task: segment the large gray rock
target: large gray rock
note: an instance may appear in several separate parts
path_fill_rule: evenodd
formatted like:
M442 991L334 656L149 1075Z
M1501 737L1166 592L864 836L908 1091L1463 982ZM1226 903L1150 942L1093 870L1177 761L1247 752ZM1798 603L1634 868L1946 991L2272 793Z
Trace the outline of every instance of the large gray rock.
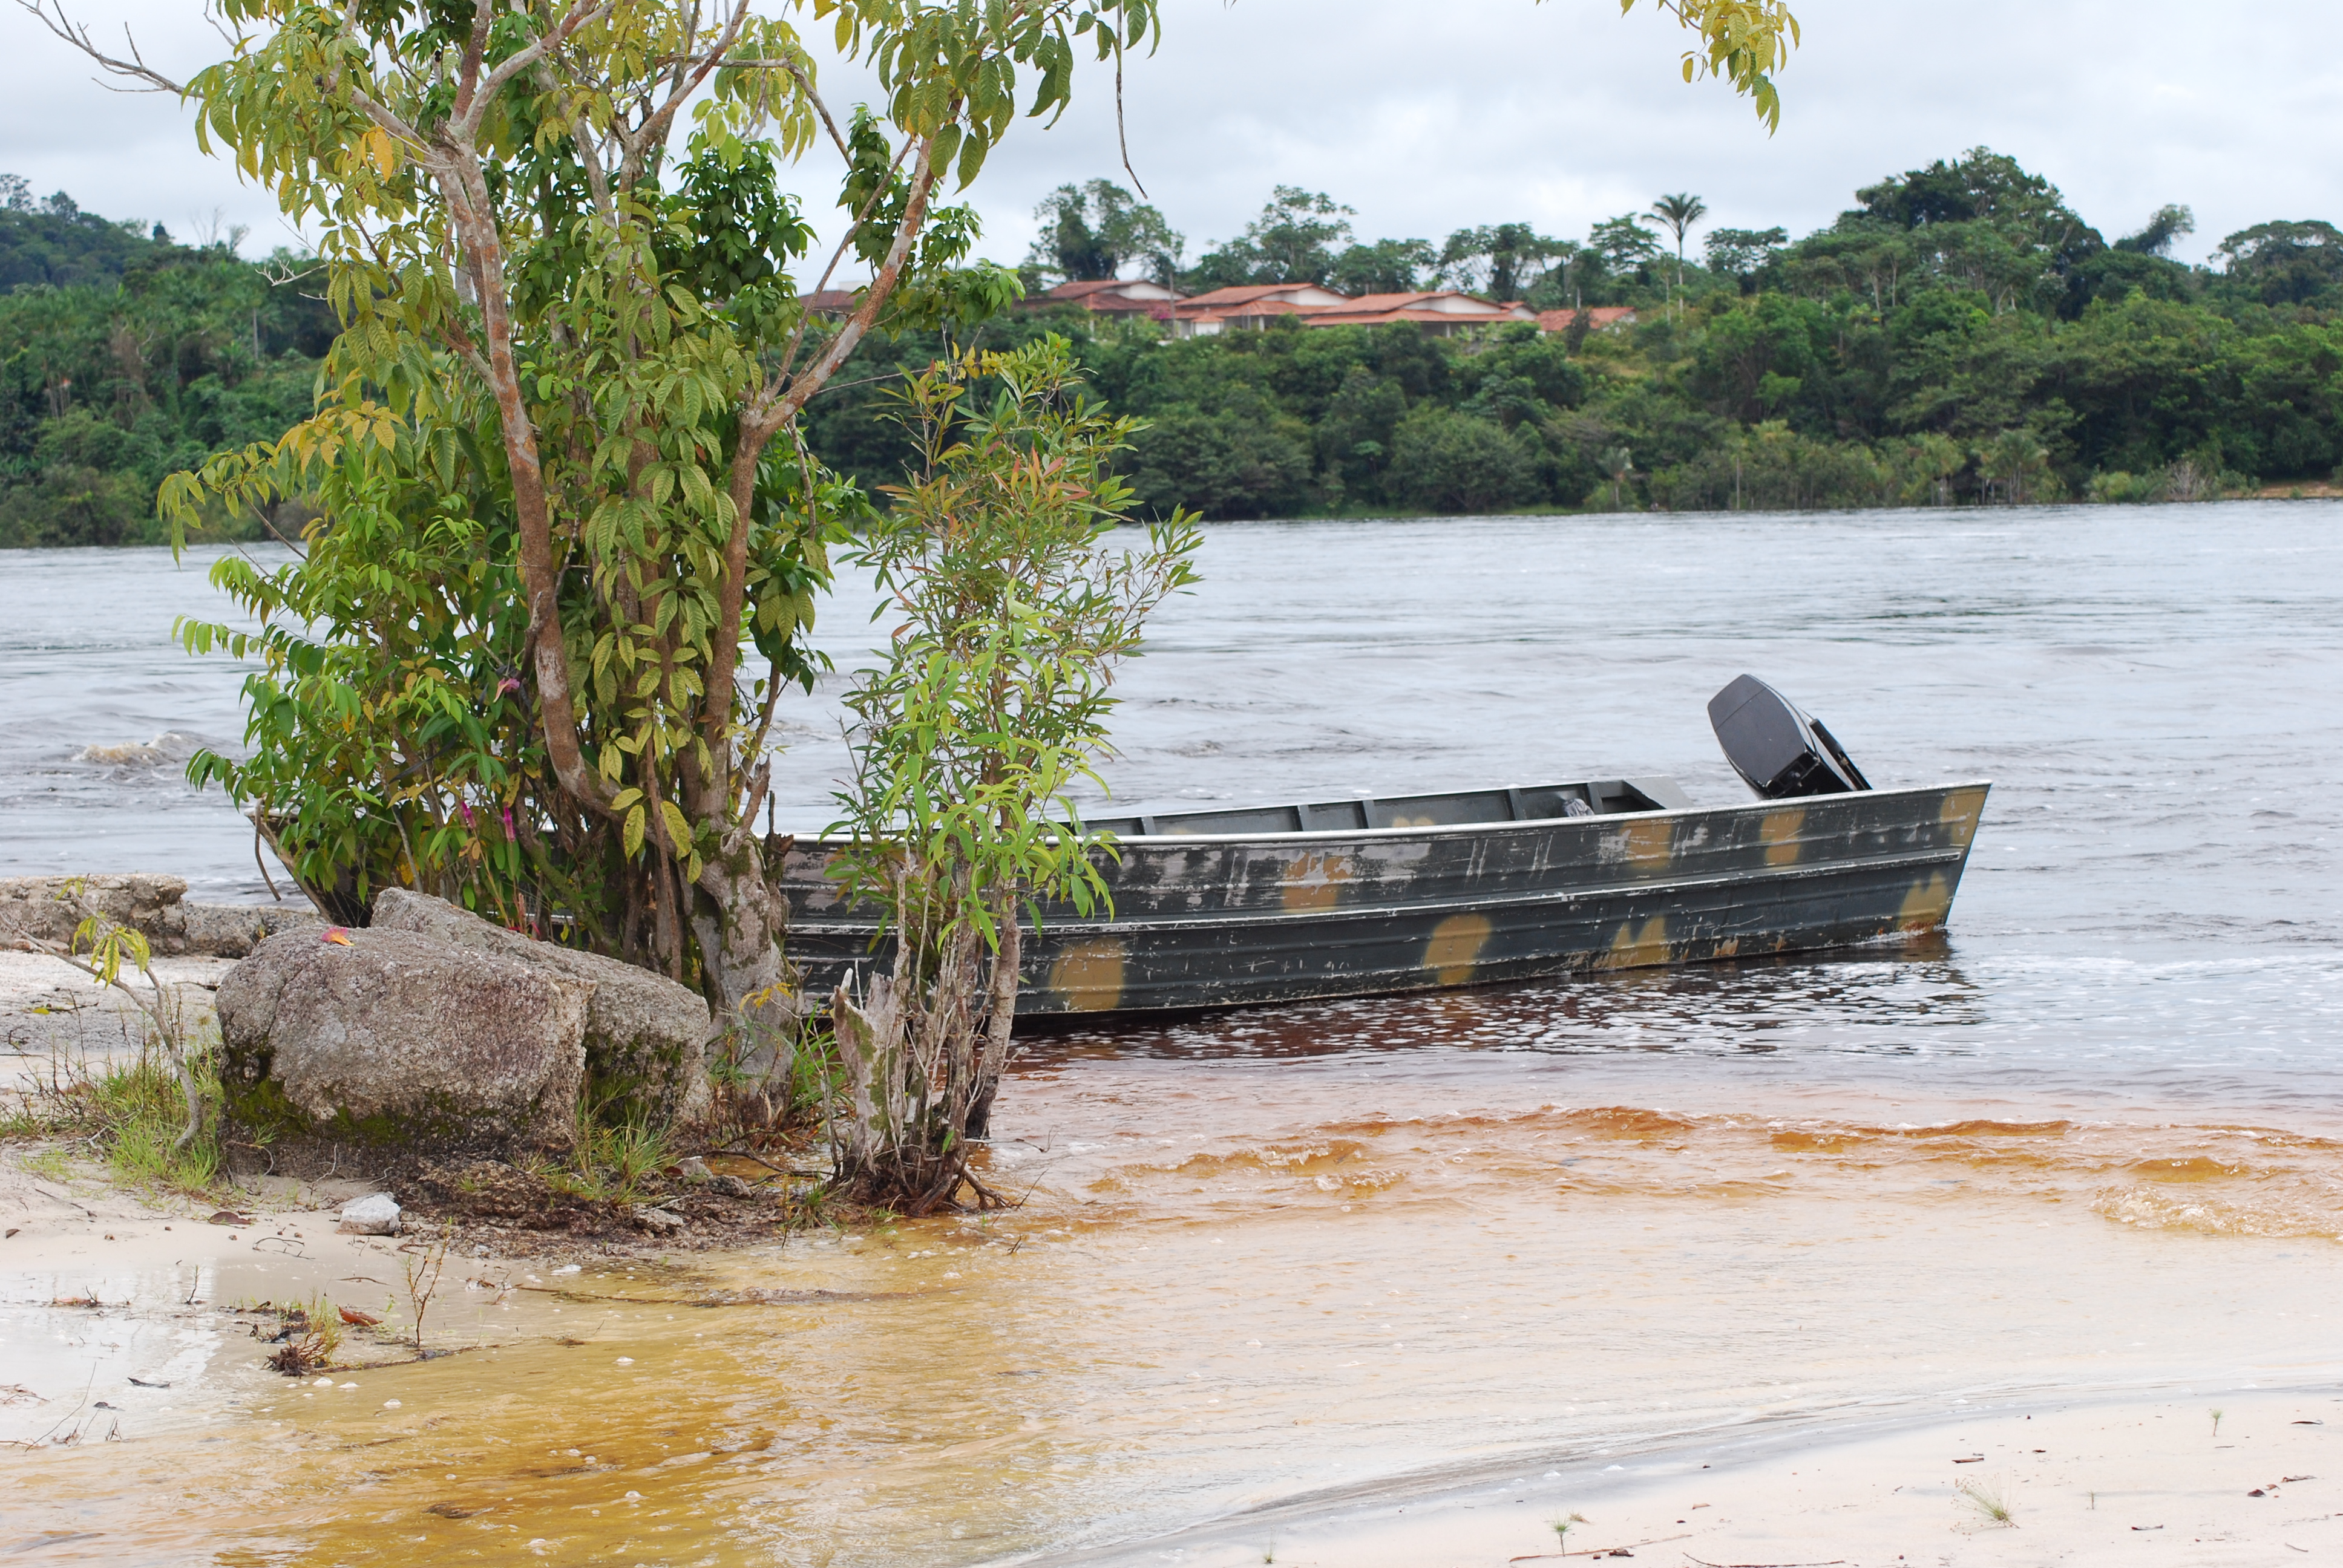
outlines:
M711 1102L707 1058L714 1029L709 1009L699 994L662 976L608 957L537 940L500 927L441 900L396 888L377 893L369 930L407 931L473 951L491 953L593 986L585 1040L588 1076L598 1094L631 1098L658 1119L690 1123L703 1119Z
M188 954L241 958L268 935L287 930L322 928L322 920L307 905L227 905L184 902L186 882L177 877L136 873L0 879L0 948L69 942L88 912L140 931L158 956Z
M574 1141L591 985L514 960L400 931L356 930L327 939L308 931L267 938L222 981L216 999L232 1118L246 1131L407 1151L478 1145L563 1147ZM287 1105L307 1123L292 1129L266 1125Z
M160 926L166 910L178 906L187 888L183 878L146 874L95 874L75 878L55 876L0 879L0 940L68 942L87 912L149 934ZM68 883L79 883L78 897L65 896Z

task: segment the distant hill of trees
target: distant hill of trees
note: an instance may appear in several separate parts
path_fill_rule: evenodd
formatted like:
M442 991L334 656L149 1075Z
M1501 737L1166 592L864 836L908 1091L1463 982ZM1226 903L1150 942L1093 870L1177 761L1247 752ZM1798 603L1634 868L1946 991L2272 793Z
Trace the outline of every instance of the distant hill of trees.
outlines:
M35 203L21 177L0 175L0 546L150 543L166 537L153 515L156 488L166 474L199 464L214 451L278 435L309 412L318 362L337 330L331 311L285 276L298 266L287 256L275 267L238 259L228 243L180 246L159 226L113 222L83 211L63 192Z
M1129 461L1132 484L1152 508L1192 507L1213 518L1554 508L1767 508L2206 498L2268 484L2325 486L2343 465L2343 233L2323 220L2269 221L2227 236L2203 266L2169 256L2194 219L2172 205L2112 241L2082 219L2046 179L1979 148L1858 190L1854 206L1814 235L1714 227L1694 237L1701 199L1682 193L1564 240L1514 222L1462 227L1445 239L1359 239L1331 196L1282 186L1245 233L1183 263L1184 239L1152 208L1104 180L1055 193L1026 270L1029 286L1142 272L1187 287L1312 279L1357 293L1458 286L1549 309L1630 306L1634 326L1549 333L1514 323L1476 338L1428 339L1416 327L1269 329L1171 341L1152 320L1109 320L1067 306L1023 309L974 329L991 347L1055 331L1074 337L1096 392L1150 422ZM160 226L109 222L0 176L0 544L107 544L162 538L152 504L161 477L221 449L276 436L307 414L336 324L290 255L248 263L227 243L178 244ZM949 346L930 334L871 338L806 417L815 452L870 487L897 478L906 452L883 414L892 370L925 365Z
M1517 222L1461 228L1445 240L1354 238L1347 208L1321 194L1281 186L1245 233L1181 266L1169 225L1112 187L1061 192L1026 272L1032 286L1052 282L1054 246L1084 244L1084 212L1111 213L1117 235L1141 236L1137 265L1189 288L1304 279L1361 292L1455 286L1550 309L1632 306L1634 327L1544 337L1522 325L1477 341L1423 342L1408 328L1272 330L1153 345L1149 324L1095 327L1074 309L1049 313L1050 327L1087 333L1099 390L1154 423L1134 460L1141 493L1226 518L1341 509L1614 506L1794 508L2083 499L2197 498L2265 483L2327 484L2343 463L2343 233L2325 221L2270 221L2227 236L2207 266L2170 258L2194 218L2172 205L2112 242L2072 210L2054 184L1981 147L1867 186L1831 226L1794 242L1785 230L1710 229L1680 264L1674 225L1703 206L1687 194L1597 224L1584 239L1554 238Z

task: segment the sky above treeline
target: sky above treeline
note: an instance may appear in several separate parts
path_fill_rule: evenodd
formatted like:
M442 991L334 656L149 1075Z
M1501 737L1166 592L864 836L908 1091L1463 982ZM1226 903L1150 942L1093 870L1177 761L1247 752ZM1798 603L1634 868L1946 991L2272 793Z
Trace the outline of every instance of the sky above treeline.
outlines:
M1811 231L1850 205L1856 186L1983 144L2053 179L2082 215L2113 239L2168 201L2193 206L2199 230L2174 248L2182 260L2205 259L2224 235L2269 218L2343 218L2343 167L2332 155L2343 105L2343 57L2327 46L2333 0L2275 0L2251 8L2192 0L1794 0L1806 42L1780 80L1786 104L1781 133L1769 138L1746 105L1713 83L1685 86L1676 74L1679 31L1644 0L1624 19L1610 0L1165 0L1162 46L1126 70L1125 109L1132 167L1194 256L1241 230L1277 183L1326 192L1355 208L1360 237L1441 237L1464 226L1521 220L1564 238L1671 191L1702 195L1713 225ZM71 53L12 5L0 65L0 167L110 216L160 221L183 240L243 224L246 256L296 241L269 197L195 147L190 115L172 97L108 93ZM1013 264L1033 238L1033 205L1054 186L1104 176L1130 185L1116 148L1111 76L1092 68L1078 80L1076 107L1052 128L1021 119L971 195L987 225L983 253ZM131 27L151 65L181 77L223 51L193 0L66 0L109 47ZM810 159L799 186L819 223L835 195L835 166ZM823 83L835 105L869 92L851 67L833 66Z

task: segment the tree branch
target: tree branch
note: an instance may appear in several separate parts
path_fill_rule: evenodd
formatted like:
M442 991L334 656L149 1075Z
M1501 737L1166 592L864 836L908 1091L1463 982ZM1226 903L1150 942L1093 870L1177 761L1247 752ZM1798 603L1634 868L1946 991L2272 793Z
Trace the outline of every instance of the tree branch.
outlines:
M586 25L607 18L615 8L618 0L602 0L588 7L586 0L574 0L568 14L545 35L506 59L482 77L472 101L451 117L447 127L449 137L469 147L487 108L505 85L565 44Z
M126 24L125 34L131 58L127 61L107 55L94 45L86 26L72 21L64 11L61 0L17 0L20 7L35 17L51 34L91 59L108 74L149 84L131 91L172 93L184 97L187 89L182 85L148 67Z
M459 116L468 113L476 93L494 14L494 0L476 0L475 16L459 74L458 90L454 104L455 112Z
M885 260L866 291L863 304L840 329L820 359L782 391L777 380L742 409L731 467L729 492L736 511L715 624L719 629L710 658L701 723L709 729L729 723L747 578L747 554L752 522L758 463L766 444L831 377L875 321L892 292L924 220L928 199L936 178L930 136L920 140L906 206ZM729 775L735 759L727 758L723 772Z
M688 72L680 72L681 81L668 95L664 102L642 120L627 142L629 176L639 177L639 161L649 148L664 144L669 126L686 98L699 88L721 62L721 55L733 45L748 15L749 0L738 0L718 39ZM622 178L622 184L631 185L632 178Z

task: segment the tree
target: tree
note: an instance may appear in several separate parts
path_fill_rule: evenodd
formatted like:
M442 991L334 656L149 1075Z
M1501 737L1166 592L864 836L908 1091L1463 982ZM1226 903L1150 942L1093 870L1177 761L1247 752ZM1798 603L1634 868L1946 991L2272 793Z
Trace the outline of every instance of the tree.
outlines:
M2264 304L2302 304L2343 279L2343 232L2325 221L2279 221L2258 225L2227 236L2217 249L2228 275Z
M1787 231L1779 226L1762 231L1721 228L1712 230L1703 240L1708 270L1736 278L1744 294L1750 292L1755 274L1771 263L1787 244Z
M1600 257L1613 273L1634 271L1658 258L1662 251L1656 236L1643 225L1639 215L1629 214L1609 219L1594 226L1586 248Z
M1423 275L1440 265L1441 254L1427 239L1413 238L1355 244L1342 252L1334 263L1330 283L1337 289L1351 296L1416 293L1423 287Z
M2193 211L2186 205L2167 204L2157 210L2140 231L2115 241L2113 246L2117 250L2148 256L2168 256L2172 246L2178 237L2194 233L2196 226Z
M1543 279L1550 263L1568 256L1575 248L1573 244L1538 235L1530 224L1508 223L1458 230L1450 236L1440 256L1441 277L1449 286L1486 293L1500 301L1521 300Z
M1131 518L1133 498L1112 470L1136 421L1109 416L1081 395L1068 345L1051 337L1012 354L965 357L914 377L900 398L921 462L859 552L884 598L875 618L892 622L880 663L861 672L846 703L854 719L855 774L838 798L853 840L840 872L846 893L876 899L895 944L890 972L859 993L842 985L832 1001L847 1104L835 1121L840 1177L865 1197L920 1214L952 1201L965 1181L986 1205L997 1201L965 1167L967 1140L983 1136L1009 1046L1018 990L1022 920L1041 919L1048 905L1087 915L1109 897L1095 858L1111 852L1101 833L1085 828L1071 792L1106 755L1113 666L1135 651L1150 611L1194 580L1190 559L1202 536L1181 513L1149 527L1143 548L1115 549L1108 538ZM999 386L988 407L964 407L980 378Z
M1130 192L1106 179L1092 179L1082 186L1062 185L1036 206L1033 216L1046 225L1029 253L1024 270L1040 279L1052 276L1062 281L1104 280L1119 276L1124 267L1138 263L1143 276L1169 286L1176 276L1184 237L1172 230L1156 207L1139 202Z
M1526 498L1532 479L1531 466L1523 443L1493 421L1464 412L1426 406L1413 412L1399 423L1393 437L1393 470L1402 482L1405 500L1433 513L1480 513L1517 504Z
M782 994L785 911L754 829L768 775L760 752L781 688L811 676L801 645L828 527L789 427L874 327L990 313L1015 295L1014 278L996 268L959 266L976 233L973 213L935 206L940 181L970 182L1012 119L1021 69L1037 112L1066 104L1078 38L1104 59L1154 34L1156 0L1051 0L980 9L906 0L813 0L844 53L872 66L885 102L840 122L816 91L811 61L787 21L755 16L749 0L481 0L463 9L446 0L224 0L223 20L241 32L235 55L177 84L140 63L110 59L60 15L43 19L116 72L188 98L203 137L273 190L288 218L318 233L327 291L344 321L318 413L283 438L216 461L166 498L191 511L205 489L242 498L316 484L327 470L385 452L366 484L409 483L485 506L515 564L513 641L497 649L543 745L548 833L626 927L619 944L698 981L729 1017ZM819 278L824 286L849 256L870 270L852 312L834 327L801 310L792 271L811 236L778 179L821 139L840 155L848 232ZM761 682L743 675L744 638L768 660Z
M1684 285L1684 247L1686 233L1691 226L1706 214L1705 204L1700 197L1685 193L1662 196L1650 209L1672 232L1675 239L1677 265L1674 280L1674 291L1680 293Z
M1326 284L1332 276L1342 249L1351 242L1353 208L1335 203L1329 196L1279 184L1261 213L1240 237L1205 254L1182 281L1193 291L1249 285L1295 283Z

